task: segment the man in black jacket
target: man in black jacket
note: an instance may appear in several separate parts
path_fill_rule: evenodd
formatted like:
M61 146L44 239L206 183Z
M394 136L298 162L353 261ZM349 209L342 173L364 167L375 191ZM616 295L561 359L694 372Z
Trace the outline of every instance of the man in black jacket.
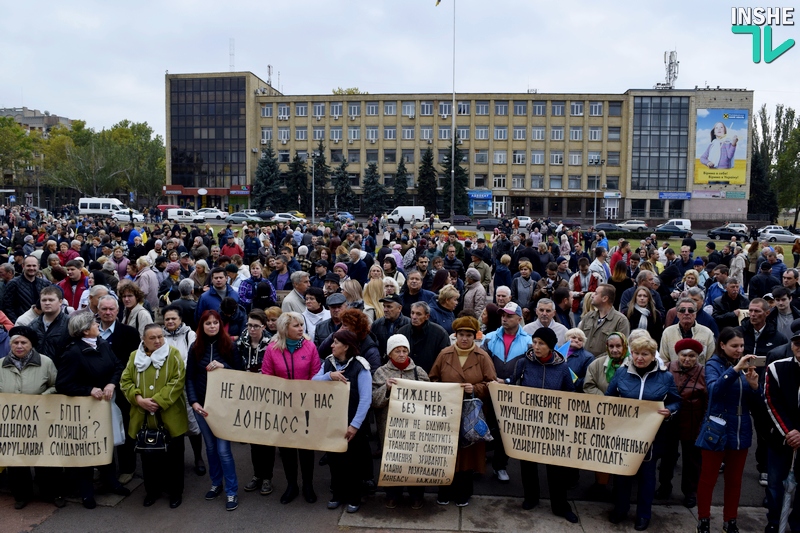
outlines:
M748 309L751 301L739 291L740 286L738 282L735 278L728 278L725 282L725 286L726 292L712 301L713 309L712 314L720 331L726 327L737 327L740 323L739 316L742 310Z
M765 294L770 293L775 286L780 286L782 282L770 274L772 270L771 264L767 261L764 261L759 268L760 272L753 277L750 281L748 295L751 300L758 298L762 298Z
M98 300L98 316L100 328L100 337L109 343L114 354L126 366L132 353L136 351L140 343L140 336L136 328L122 324L118 319L119 311L119 304L113 296L107 295ZM116 448L118 456L119 482L124 485L132 479L136 466L135 441L126 433L126 440L124 444ZM123 426L127 429L130 419L130 404L122 393L118 392L115 397L115 402L122 412Z
M339 330L342 325L340 315L346 308L346 299L344 295L340 293L335 293L327 297L326 302L330 310L331 318L322 321L316 326L314 338L314 344L319 348L325 340L332 334Z
M408 338L411 349L409 355L416 364L429 373L441 350L450 346L450 340L446 330L437 324L430 322L430 308L426 302L416 302L411 305L411 314L410 323L400 329L397 333L401 334Z
M61 305L63 294L59 287L51 285L42 289L39 299L42 312L29 326L38 334L38 351L52 359L57 368L60 369L61 355L71 340L68 330L68 318L62 310Z
M394 294L385 297L379 301L383 304L384 316L374 321L371 327L371 332L376 336L382 361L387 360L387 343L389 338L400 330L399 329L411 323L410 319L402 314L402 300L399 295Z
M4 292L0 308L12 322L16 322L19 317L30 309L39 299L41 290L51 284L48 280L39 276L39 263L35 256L27 256L23 262L23 274L8 282Z

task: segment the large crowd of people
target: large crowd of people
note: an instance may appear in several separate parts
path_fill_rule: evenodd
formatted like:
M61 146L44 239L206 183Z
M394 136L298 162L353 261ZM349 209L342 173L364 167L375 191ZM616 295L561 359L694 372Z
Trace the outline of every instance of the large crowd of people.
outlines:
M330 466L332 495L326 507L358 512L365 494L376 491L373 459L380 455L390 391L399 378L461 384L465 397L482 399L494 441L458 449L453 484L439 488L437 504L467 506L473 493L473 476L490 464L498 483L509 483L508 463L488 391L489 382L662 402L664 422L635 477L595 473L589 497L614 503L608 519L615 524L627 519L634 480L637 485L635 530L648 529L653 500L670 498L680 456L682 504L698 510L698 532L710 532L710 498L721 471L725 486L723 531L734 533L747 451L753 445L768 512L766 531L777 531L785 479L800 443L800 407L796 398L800 376L800 240L790 268L780 247L756 240L699 248L691 235L680 242L658 242L654 234L637 243L538 219L527 228L512 223L472 239L451 231L387 225L374 216L365 223L225 225L133 224L76 215L39 219L21 208L2 210L0 258L0 393L85 395L118 405L127 434L111 464L93 468L36 468L39 496L63 507L66 491L77 490L86 508L95 508L94 485L125 496L137 465L135 436L141 427L162 427L172 436L165 452L141 455L146 508L166 494L172 509L181 505L184 487L184 435L190 442L195 475L211 477L206 500L222 497L229 512L239 506L239 484L230 442L216 436L205 419L207 373L223 368L300 380L350 382L346 452L323 454L318 464ZM313 450L250 445L251 477L241 488L266 496L280 485L282 505L301 497L310 504L315 503ZM566 497L579 478L575 469L546 465L552 513L574 523L579 520ZM35 497L31 468L7 469L17 510ZM538 463L521 462L524 510L540 503ZM725 437L712 446L699 437L709 417L721 422ZM403 488L386 489L386 506L393 509L403 497ZM423 487L407 487L414 510L423 506ZM284 468L286 483L272 479L277 450ZM791 531L800 531L800 509L790 516Z

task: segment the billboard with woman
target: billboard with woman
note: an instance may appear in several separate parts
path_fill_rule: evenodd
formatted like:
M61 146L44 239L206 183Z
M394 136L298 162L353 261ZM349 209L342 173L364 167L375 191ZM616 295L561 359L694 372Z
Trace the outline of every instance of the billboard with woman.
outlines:
M748 109L699 109L697 111L694 184L721 184L746 185L746 162L748 151Z

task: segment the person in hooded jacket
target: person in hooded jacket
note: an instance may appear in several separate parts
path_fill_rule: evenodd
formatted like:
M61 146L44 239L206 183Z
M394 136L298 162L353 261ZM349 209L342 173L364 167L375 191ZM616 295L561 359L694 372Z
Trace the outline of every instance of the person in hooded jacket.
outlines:
M705 370L709 401L707 415L725 419L726 437L724 451L714 451L704 441L698 440L696 444L702 449L701 470L697 493L698 503L698 533L710 533L710 513L712 494L718 478L720 465L725 462L724 478L725 486L723 520L727 533L738 533L739 529L736 524L743 474L749 448L752 444L753 426L751 419L751 408L761 408L763 390L752 361L756 356L752 354L744 355L745 340L739 328L726 327L720 332L716 352L706 363Z
M570 369L562 355L554 350L557 343L557 334L549 328L539 328L533 333L531 348L526 352L524 357L517 358L513 374L504 381L508 384L516 384L521 386L568 392L574 392L574 386ZM578 517L572 510L567 498L566 473L564 467L547 464L546 469L551 508L554 515L563 517L571 523L578 523ZM538 463L520 460L522 482L524 492L523 509L530 510L538 505L540 492L538 470Z
M639 400L663 402L665 408L658 409L658 413L668 419L678 412L681 402L681 398L672 375L663 362L656 358L658 344L648 336L635 338L630 344L631 358L618 369L610 383L604 395ZM630 499L634 477L638 479L637 514L634 529L640 531L647 530L651 517L651 510L655 492L656 474L656 466L663 449L667 425L662 423L648 454L645 458L636 474L632 476L615 475L615 506L608 519L616 525L626 518L630 505Z
M347 330L351 331L357 335L359 342L359 356L369 362L371 371L374 373L381 365L381 357L378 346L376 337L371 333L370 328L369 319L360 311L356 309L347 309L341 313L340 318L342 326L338 330ZM321 358L327 358L331 353L331 347L333 340L333 334L331 334L319 345L319 353Z

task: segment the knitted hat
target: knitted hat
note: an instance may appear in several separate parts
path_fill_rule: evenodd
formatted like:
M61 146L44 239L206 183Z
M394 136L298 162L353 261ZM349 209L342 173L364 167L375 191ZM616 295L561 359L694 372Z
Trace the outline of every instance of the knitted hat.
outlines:
M334 266L334 271L336 268L340 268L344 270L345 274L349 273L348 272L348 268L346 264L341 262L337 262Z
M22 336L27 338L31 343L34 350L38 344L38 336L36 332L31 328L27 326L14 326L9 332L9 338L13 341L14 337L18 336Z
M452 326L453 331L456 332L463 330L471 331L476 334L480 329L479 323L476 318L469 316L463 316L465 317L460 317L453 321Z
M468 268L465 275L466 278L477 280L479 281L481 279L481 275L479 271L477 269L473 268Z
M702 344L698 341L692 338L685 338L678 341L675 345L675 352L679 354L681 351L689 349L693 351L698 355L702 353L704 348Z
M167 266L165 270L169 274L175 273L180 271L180 264L176 262L172 262L167 265Z
M394 334L388 339L387 344L387 356L391 354L391 353L396 347L403 346L408 350L410 350L410 345L407 338L403 335L399 334Z
M704 264L702 259L698 257L698 258L695 259L693 265L695 266L699 266Z
M558 341L556 333L548 327L539 327L532 335L532 339L538 338L548 346L551 350L554 349Z

